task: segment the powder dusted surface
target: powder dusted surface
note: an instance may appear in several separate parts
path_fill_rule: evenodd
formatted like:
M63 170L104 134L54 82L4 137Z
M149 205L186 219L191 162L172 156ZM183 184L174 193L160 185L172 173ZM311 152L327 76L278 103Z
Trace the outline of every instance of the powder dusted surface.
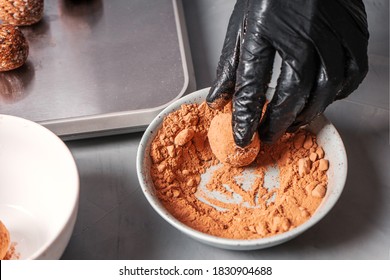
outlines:
M211 110L206 103L185 105L165 118L161 127L151 145L150 155L152 162L150 173L156 190L156 194L167 210L181 222L199 231L216 236L235 239L251 239L270 236L287 231L305 222L313 215L326 193L327 180L326 171L329 165L324 156L324 150L317 145L315 136L305 131L300 131L296 134L285 134L279 141L272 145L263 144L254 163L247 167L236 167L226 164L219 164L210 147L207 135L211 120L218 114L231 111L229 105L222 110ZM276 175L279 186L270 187L266 173L271 167L279 171ZM209 169L214 169L206 183L201 177ZM218 193L217 197L209 193ZM202 183L205 187L201 188Z
M10 245L10 235L8 230L2 222L0 219L0 260L3 260L6 255L7 252Z
M10 238L10 234L8 230L2 222L0 219L0 260L16 260L20 258L20 254L16 250L17 243L15 242L11 242Z
M18 253L16 249L17 245L17 243L15 242L11 242L10 246L4 258L4 260L19 260L20 258L20 253Z
M256 132L251 143L247 146L245 148L241 148L235 144L233 136L232 127L232 113L223 113L219 114L212 119L208 132L208 139L213 153L217 158L220 161L237 167L246 166L252 163L255 159L260 149L260 142L258 136Z

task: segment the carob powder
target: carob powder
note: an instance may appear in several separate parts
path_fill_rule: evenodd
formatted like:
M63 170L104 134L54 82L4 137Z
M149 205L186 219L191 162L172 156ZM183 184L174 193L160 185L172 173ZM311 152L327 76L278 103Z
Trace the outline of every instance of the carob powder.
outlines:
M163 123L151 145L150 155L152 162L150 172L155 188L157 196L167 210L177 219L188 226L201 232L220 237L236 239L251 239L269 236L288 231L307 221L313 214L321 202L327 191L327 179L326 172L329 166L322 149L316 142L316 136L302 129L294 134L285 134L273 145L261 144L261 149L256 159L251 165L244 167L234 167L228 164L221 164L212 153L207 136L211 120L218 114L231 112L231 104L220 110L210 109L205 102L201 104L185 104L178 110L165 117ZM270 186L266 174L270 168L278 171L272 181L278 182L278 186ZM209 168L214 170L206 182L201 177ZM201 178L205 188L200 188ZM217 193L218 197L209 193Z

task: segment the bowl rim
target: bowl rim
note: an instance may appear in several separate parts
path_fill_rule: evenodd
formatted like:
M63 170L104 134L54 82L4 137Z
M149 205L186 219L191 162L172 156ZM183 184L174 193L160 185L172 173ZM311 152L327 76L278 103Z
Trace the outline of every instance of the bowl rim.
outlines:
M66 230L68 226L72 226L72 232L75 221L72 221L72 217L75 215L77 216L79 200L80 186L79 174L76 163L71 152L64 142L55 134L51 131L43 126L33 121L20 117L9 115L4 114L0 114L0 120L12 121L13 122L20 125L21 128L26 127L32 128L40 133L45 136L45 141L49 140L56 144L62 152L68 163L69 172L72 176L71 180L73 180L72 184L70 184L74 186L73 194L68 207L65 214L66 218L62 225L56 229L53 233L51 238L47 239L36 251L26 258L32 260L37 259L43 256L48 249L53 245Z
M143 135L137 150L136 165L138 180L145 196L151 206L161 217L178 230L185 233L191 237L215 246L231 249L245 250L258 249L269 247L288 241L312 227L327 215L338 201L344 188L347 176L348 166L347 156L343 142L337 130L333 125L322 113L316 120L322 122L324 127L329 126L336 138L341 149L340 157L342 158L343 164L342 176L336 192L332 192L331 196L324 208L320 212L317 210L310 219L298 226L286 232L267 237L254 239L232 239L215 236L195 230L181 222L168 212L158 200L149 190L148 184L144 174L149 170L142 170L144 165L145 157L145 151L148 144L150 144L154 135L161 127L164 117L170 113L177 110L182 104L194 103L194 100L203 100L210 88L203 88L187 95L173 102L157 115L146 129ZM267 95L272 95L274 91L273 87L268 89Z

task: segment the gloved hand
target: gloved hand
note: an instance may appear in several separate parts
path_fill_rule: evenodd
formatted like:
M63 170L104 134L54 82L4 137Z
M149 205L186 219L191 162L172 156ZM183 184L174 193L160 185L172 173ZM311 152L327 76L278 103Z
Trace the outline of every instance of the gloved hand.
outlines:
M368 70L367 46L369 37L365 9L361 0L238 0L230 19L217 71L217 77L207 97L207 102L211 108L220 108L232 99L233 105L233 133L236 144L243 147L249 144L255 131L259 130L260 140L271 143L287 131L293 131L309 122L324 111L327 106L334 101L345 97L355 90L364 78ZM275 92L260 123L261 114L265 101L265 96L272 73L273 62L276 50L282 58L282 65Z

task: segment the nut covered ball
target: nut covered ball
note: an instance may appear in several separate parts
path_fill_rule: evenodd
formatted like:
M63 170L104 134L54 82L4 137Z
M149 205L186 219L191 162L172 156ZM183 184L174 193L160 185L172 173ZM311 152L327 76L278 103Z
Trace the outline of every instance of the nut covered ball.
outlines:
M13 25L18 26L32 25L32 24L36 23L42 19L44 11L44 0L0 0L0 18L4 23Z
M26 61L28 56L29 50L28 42L22 32L18 28L11 25L0 25L0 72L12 70L17 68L23 65Z

